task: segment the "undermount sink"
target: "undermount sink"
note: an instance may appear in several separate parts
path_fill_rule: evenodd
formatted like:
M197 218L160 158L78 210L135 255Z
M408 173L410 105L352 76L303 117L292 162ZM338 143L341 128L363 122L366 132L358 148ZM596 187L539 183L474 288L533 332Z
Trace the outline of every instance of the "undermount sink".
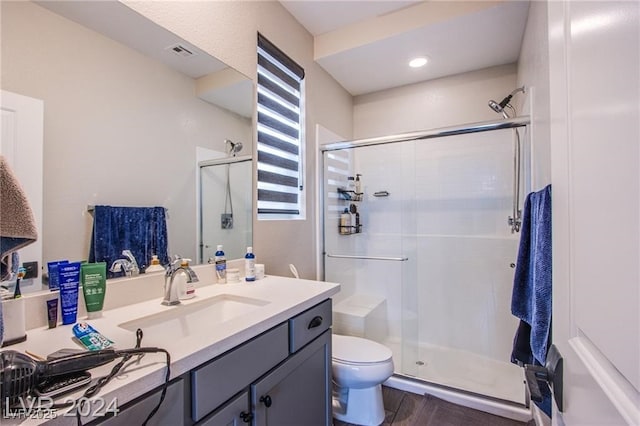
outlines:
M139 327L146 334L153 334L157 333L170 338L186 337L209 330L215 325L255 311L271 302L264 300L228 294L223 294L188 304L182 304L171 307L162 307L163 311L119 324L119 327L135 332Z

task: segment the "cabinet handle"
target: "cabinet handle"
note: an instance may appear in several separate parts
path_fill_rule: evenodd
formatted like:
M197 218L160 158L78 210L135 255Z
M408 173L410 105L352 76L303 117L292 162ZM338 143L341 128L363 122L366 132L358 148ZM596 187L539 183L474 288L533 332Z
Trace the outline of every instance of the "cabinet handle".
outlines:
M249 423L251 422L253 418L253 414L251 412L247 413L243 411L244 412L241 412L239 416L241 420L245 423Z
M262 402L268 409L272 404L272 400L270 396L268 395L260 397L259 401Z
M323 318L320 316L315 316L310 322L308 326L308 329L311 329L317 327L321 325L323 321Z

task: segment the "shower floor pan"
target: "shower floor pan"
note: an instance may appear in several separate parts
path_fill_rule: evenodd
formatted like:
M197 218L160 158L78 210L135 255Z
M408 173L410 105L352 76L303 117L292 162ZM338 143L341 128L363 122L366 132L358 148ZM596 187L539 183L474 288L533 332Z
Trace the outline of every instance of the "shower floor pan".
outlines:
M417 352L417 359L407 359L402 353L402 346L397 342L388 342L384 343L392 349L395 368L397 373L413 377L442 386L480 395L524 406L526 402L526 395L523 369L509 362L504 362L480 356L476 354L464 351L441 347L426 345L420 345ZM402 360L413 365L402 366Z

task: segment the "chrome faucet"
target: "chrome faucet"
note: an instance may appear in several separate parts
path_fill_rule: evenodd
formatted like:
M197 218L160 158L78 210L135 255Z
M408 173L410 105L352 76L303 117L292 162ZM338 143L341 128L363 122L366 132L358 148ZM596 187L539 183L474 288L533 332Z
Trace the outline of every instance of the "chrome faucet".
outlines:
M110 268L110 272L120 272L122 269L127 277L135 276L139 275L139 268L135 258L130 250L123 250L122 255L128 259L118 259L112 263Z
M200 281L197 275L189 266L189 259L183 259L176 255L176 259L167 267L165 275L164 292L164 297L161 304L167 306L176 305L181 303L179 299L178 290L174 284L174 279L178 274L182 273L186 275L186 279L188 283L196 282Z

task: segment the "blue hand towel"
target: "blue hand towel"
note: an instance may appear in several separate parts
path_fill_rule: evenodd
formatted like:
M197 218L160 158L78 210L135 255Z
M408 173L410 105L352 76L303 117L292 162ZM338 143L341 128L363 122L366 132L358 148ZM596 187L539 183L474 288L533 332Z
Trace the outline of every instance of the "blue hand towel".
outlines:
M531 193L526 198L524 208L520 242L514 279L511 308L511 313L531 327L529 342L532 355L541 365L545 365L546 357L549 342L552 308L552 256L551 185L540 191Z
M89 258L89 262L106 262L108 269L114 261L123 258L122 250L130 250L142 271L155 253L163 265L169 262L165 211L164 207L125 207L103 206L97 205L94 209L94 221ZM108 278L116 275L108 271Z

